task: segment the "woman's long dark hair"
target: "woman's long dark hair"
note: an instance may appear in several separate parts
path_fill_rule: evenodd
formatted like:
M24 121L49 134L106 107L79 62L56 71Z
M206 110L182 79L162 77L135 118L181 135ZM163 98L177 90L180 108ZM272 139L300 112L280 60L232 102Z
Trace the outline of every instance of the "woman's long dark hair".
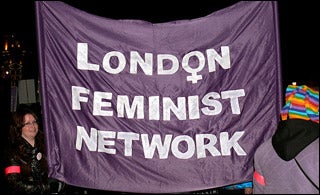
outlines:
M26 107L22 107L24 108L17 109L17 111L12 114L12 119L9 132L9 143L11 144L15 144L20 142L22 138L22 128L24 124L24 116L27 114L31 114L35 119L38 123L40 122L38 117L36 113L30 108ZM39 126L39 129L35 139L36 139L36 144L38 145L39 149L44 150L44 139L43 132L40 128L40 124Z

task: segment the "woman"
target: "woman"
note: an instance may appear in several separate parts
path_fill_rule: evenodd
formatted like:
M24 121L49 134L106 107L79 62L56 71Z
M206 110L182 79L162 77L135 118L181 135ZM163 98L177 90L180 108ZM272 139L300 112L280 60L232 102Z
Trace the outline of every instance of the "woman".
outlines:
M38 118L32 110L25 108L23 108L14 113L12 119L12 123L10 127L10 131L8 148L6 151L5 177L8 183L9 194L45 194L49 193L48 172L43 134L39 129Z

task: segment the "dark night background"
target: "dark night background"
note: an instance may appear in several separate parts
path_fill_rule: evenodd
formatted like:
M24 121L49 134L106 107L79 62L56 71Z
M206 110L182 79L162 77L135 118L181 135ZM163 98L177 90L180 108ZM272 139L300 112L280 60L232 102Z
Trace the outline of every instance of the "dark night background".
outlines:
M317 28L319 21L319 11L315 1L278 1L278 14L279 18L281 57L284 87L293 81L297 81L299 85L310 83L318 85L316 66L318 62L317 58L319 49L317 47L318 38L319 34ZM139 19L157 23L183 19L190 19L205 16L215 11L239 2L226 0L214 1L188 1L176 2L163 0L161 1L148 1L144 2L140 1L102 1L74 0L72 1L66 1L68 4L88 12L94 14L114 19ZM2 2L0 7L1 11L1 35L8 33L15 33L17 38L21 40L24 46L30 52L28 60L24 66L24 78L33 78L38 76L36 38L35 14L34 1L14 1Z
M299 85L307 84L308 85L318 86L318 73L319 61L317 57L320 55L317 45L319 41L319 10L317 1L278 1L278 11L281 55L283 90L294 81ZM203 1L168 1L164 0L156 1L110 1L74 0L72 1L65 1L70 5L93 14L113 19L134 19L145 20L154 23L159 23L183 19L192 19L208 15L217 10L225 8L240 1L219 0ZM1 50L3 50L3 39L4 35L14 33L18 39L22 42L22 46L27 50L27 54L23 69L23 79L38 79L38 64L36 36L35 13L34 1L21 0L23 1L1 1L0 6L0 36ZM0 85L0 130L1 144L6 138L6 134L10 113L9 109L10 99L6 97L5 81L1 80ZM0 181L0 188L2 188L2 181Z

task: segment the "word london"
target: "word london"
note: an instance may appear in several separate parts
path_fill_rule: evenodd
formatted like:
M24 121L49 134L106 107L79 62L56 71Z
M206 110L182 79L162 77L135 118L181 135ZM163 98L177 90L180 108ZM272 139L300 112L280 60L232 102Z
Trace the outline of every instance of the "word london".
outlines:
M197 74L204 68L207 60L208 68L209 72L216 72L216 66L215 61L217 61L223 69L230 69L231 66L229 46L222 46L221 51L222 55L221 56L213 49L206 49L206 57L202 52L198 51L192 51L184 55L181 61L182 69L192 75L187 76L187 81L191 81L192 83L196 83L202 79L202 75ZM126 57L122 52L118 51L111 51L106 53L102 61L102 66L107 73L114 74L118 74L123 71L126 65ZM147 75L153 75L153 53L145 53L144 60L137 51L130 51L130 74L137 74L139 65L143 72ZM156 54L157 62L157 75L171 75L177 72L179 68L179 61L177 57L171 54ZM88 61L88 43L77 43L77 68L80 70L84 70L99 71L100 67L98 64L90 63ZM171 67L168 69L164 69L164 61L171 62ZM112 58L116 58L119 64L112 64L118 67L113 67L110 62ZM195 61L198 61L197 67L195 67ZM192 59L198 59L194 60L191 64ZM114 62L115 60L111 61Z

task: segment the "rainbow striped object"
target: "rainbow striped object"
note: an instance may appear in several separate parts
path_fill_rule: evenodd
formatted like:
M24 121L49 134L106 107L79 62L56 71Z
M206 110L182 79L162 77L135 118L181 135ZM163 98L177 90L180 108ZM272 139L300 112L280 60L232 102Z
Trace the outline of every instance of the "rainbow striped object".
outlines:
M317 91L305 85L298 86L292 85L288 85L288 86L286 90L286 96L285 98L286 102L284 107L282 108L281 113L281 119L283 120L292 119L296 119L311 120L317 123L319 123L319 91Z

